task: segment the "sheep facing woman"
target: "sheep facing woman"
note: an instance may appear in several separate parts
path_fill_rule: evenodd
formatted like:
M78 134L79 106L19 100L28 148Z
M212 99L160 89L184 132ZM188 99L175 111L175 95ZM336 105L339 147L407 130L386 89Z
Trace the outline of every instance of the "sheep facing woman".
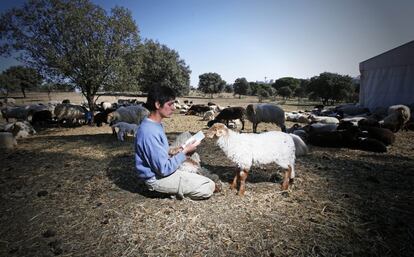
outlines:
M201 160L199 154L196 152L187 155L186 159L181 165L178 169L179 170L187 172L194 173L207 177L214 181L216 187L214 192L220 192L222 187L221 186L222 184L217 174L212 173L207 169L201 166ZM186 131L177 136L175 140L171 145L169 151L169 155L172 156L176 154L181 150L181 146L192 136L190 132Z
M295 177L295 172L294 168L295 160L295 155L300 155L305 153L301 151L307 151L306 144L298 137L293 138L290 134L277 131L272 131L259 134L245 133L241 134L231 130L221 123L216 123L204 134L209 138L218 137L217 144L224 152L228 158L238 165L234 178L231 184L231 189L236 189L238 181L240 184L238 195L243 196L245 192L245 183L251 166L257 164L266 164L275 163L285 169L284 178L281 187L283 191L288 189L290 180ZM295 142L301 145L301 147L295 145Z
M279 106L274 104L249 104L246 108L246 115L248 120L253 123L253 132L256 133L258 124L261 122L274 123L281 128L284 133L286 131L285 122L285 113L283 109Z

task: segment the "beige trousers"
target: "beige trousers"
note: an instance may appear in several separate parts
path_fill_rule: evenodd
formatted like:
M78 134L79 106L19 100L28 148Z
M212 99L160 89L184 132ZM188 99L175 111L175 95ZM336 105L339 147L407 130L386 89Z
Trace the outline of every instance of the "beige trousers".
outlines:
M210 179L201 175L184 171L178 169L178 170L169 176L164 178L159 179L150 182L146 182L147 187L151 191L156 191L158 192L177 195L178 198L188 197L195 200L207 199L212 195L215 189L215 183Z

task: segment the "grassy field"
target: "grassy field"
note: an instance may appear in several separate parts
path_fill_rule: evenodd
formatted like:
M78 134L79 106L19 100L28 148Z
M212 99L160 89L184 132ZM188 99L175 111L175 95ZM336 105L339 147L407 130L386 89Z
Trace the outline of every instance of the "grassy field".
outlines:
M112 135L110 127L83 126L75 128L60 128L54 127L38 130L38 134L18 141L18 146L13 152L0 152L0 256L373 256L414 256L414 163L413 132L397 132L395 143L383 154L344 149L310 147L310 153L296 160L297 179L288 194L282 194L279 184L282 178L280 170L275 164L253 168L247 180L246 195L242 198L229 188L235 165L228 160L216 145L214 140L206 139L198 148L203 166L219 176L223 184L223 191L204 201L178 200L160 197L148 192L135 177L132 136L125 142L120 142ZM201 117L180 115L178 112L165 121L166 134L171 141L180 133L186 131L194 132L208 128ZM258 100L248 97L240 99L225 95L212 99L199 96L183 97L196 103L215 102L223 106L244 106ZM27 99L17 98L17 103L49 102L47 94L30 94ZM64 93L52 95L50 100L70 99L76 104L84 101L79 95ZM282 105L285 110L297 110L309 108L313 105L298 105L294 102L287 101ZM273 124L259 124L258 131L280 130ZM110 98L103 96L98 101L116 101L116 97ZM252 124L247 121L246 132L252 132Z

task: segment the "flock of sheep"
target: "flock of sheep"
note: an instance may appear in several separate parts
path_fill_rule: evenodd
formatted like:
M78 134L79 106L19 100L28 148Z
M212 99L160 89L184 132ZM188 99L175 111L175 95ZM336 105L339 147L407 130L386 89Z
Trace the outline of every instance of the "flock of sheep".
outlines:
M326 109L322 106L315 106L314 110L287 113L278 105L266 103L264 104L249 104L246 108L240 107L230 107L223 109L216 115L206 115L213 110L200 106L192 111L200 114L204 113L204 119L209 119L207 124L210 128L206 133L208 137L218 137L217 143L229 159L236 163L237 167L231 187L235 189L239 183L238 195L243 195L245 191L245 182L252 165L259 164L276 163L286 171L282 185L282 190L288 189L289 183L295 176L294 165L296 157L308 153L307 144L323 147L341 147L376 152L386 152L388 146L395 142L394 133L400 131L414 128L410 107L405 105L395 105L388 108L378 108L372 112L365 108L349 104ZM236 119L242 123L241 130L243 130L245 117L253 124L253 133L239 133L229 129L229 124L235 124ZM280 127L282 132L274 131L257 133L257 125L262 122L273 123ZM291 128L286 128L285 121L296 122Z
M62 103L54 101L44 104L32 104L21 106L17 106L12 98L7 101L1 103L1 113L3 118L7 123L0 126L0 148L7 149L13 149L17 144L16 139L24 138L36 133L35 128L55 126L77 126L92 123L92 113L83 105L71 104L69 100L64 100ZM93 114L95 123L100 127L104 122L112 126L113 132L117 134L119 140L123 141L126 134L129 133L134 134L138 125L141 121L149 112L139 102L127 100L121 100L116 103L103 102L96 107L97 112Z
M326 109L322 106L316 106L312 111L285 112L280 106L271 103L255 104L249 104L246 108L239 106L223 108L211 102L206 105L194 104L185 101L182 105L177 99L175 106L182 115L197 115L207 122L209 129L206 134L209 138L218 137L217 143L229 159L238 165L231 185L234 189L240 184L239 194L243 196L245 182L251 166L272 163L276 163L286 171L282 185L283 190L288 189L289 183L295 176L295 158L308 152L307 144L324 147L344 147L375 152L386 152L388 146L394 143L395 139L394 133L404 129L412 129L413 123L410 106L402 105L395 105L388 108L379 108L371 112L365 108L349 104ZM68 100L61 103L36 104L19 106L9 102L2 105L1 114L8 123L0 128L0 148L13 149L17 144L17 139L26 137L37 132L32 127L65 124L86 124L91 122L92 118L98 127L105 123L111 126L113 133L117 135L118 140L124 141L126 134L134 135L140 123L149 113L142 103L131 100L121 100L115 104L107 102L103 102L97 106L97 112L92 114L85 106L71 104ZM184 164L181 168L202 174L205 170L201 168L199 156L193 155ZM282 131L274 131L257 133L258 124L263 122L276 124ZM245 118L253 124L253 133L241 133L233 129L245 130ZM180 139L184 140L192 135L188 133L177 138L179 145ZM293 127L287 128L286 121L294 122ZM15 122L9 122L9 118L13 118ZM204 172L207 176L212 175Z

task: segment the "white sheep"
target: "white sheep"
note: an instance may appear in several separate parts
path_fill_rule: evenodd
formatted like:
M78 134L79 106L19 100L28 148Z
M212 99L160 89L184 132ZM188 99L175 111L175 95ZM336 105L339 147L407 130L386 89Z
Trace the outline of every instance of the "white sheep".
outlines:
M0 132L0 149L4 149L9 150L13 149L17 146L17 142L12 133L8 132Z
M4 131L12 133L15 138L15 139L26 138L30 135L36 134L36 132L30 123L26 121L20 122L22 121L17 121L17 122L5 124Z
M383 120L379 121L380 126L384 128L387 128L394 132L397 132L405 127L405 125L410 118L410 110L407 106L401 105L394 105L396 106L391 106L388 111L389 115L384 118Z
M215 112L212 110L205 112L202 120L205 121L207 121L214 120L215 116Z
M339 122L339 120L337 118L328 116L317 116L312 114L308 116L311 122L316 122L326 124L338 124Z
M246 115L249 121L253 123L253 132L256 133L258 124L261 122L274 123L281 128L284 133L286 131L285 122L285 115L284 111L280 106L273 104L266 103L264 104L249 104L246 108Z
M404 110L402 119L403 117L404 124L410 120L411 116L411 112L409 107L405 105L401 105L402 104L398 105L394 105L389 107L388 110L388 115L389 115L393 113L398 112L398 110L402 108Z
M84 107L79 105L65 104L59 104L55 107L54 112L54 114L58 122L65 121L63 120L73 123L79 122L79 120L84 120L87 109Z
M102 110L105 110L113 108L112 107L112 103L108 102L104 102L106 101L102 102L101 101L101 106Z
M147 116L148 116L149 112L146 108L140 105L130 105L132 106L121 107L119 108L115 111L108 114L107 123L112 125L112 124L120 122L124 122L139 125L143 119Z
M295 178L295 171L294 167L296 155L303 155L307 150L306 144L297 136L277 131L273 131L259 134L247 133L240 134L227 128L223 123L216 123L204 134L209 138L218 137L217 144L224 152L228 158L237 164L239 169L237 170L231 186L232 189L235 189L239 180L240 183L239 195L244 195L245 189L245 182L249 171L252 165L259 164L264 164L275 163L285 169L284 179L282 185L282 190L287 190L289 186L289 180Z
M135 136L137 130L139 126L140 125L134 124L132 124L124 122L118 122L118 123L111 125L113 131L116 131L116 128L118 128L118 131L116 132L118 140L120 141L124 141L124 136L128 134L131 134Z
M340 123L341 122L351 122L353 125L358 126L358 122L362 121L360 120L365 120L368 118L366 117L359 116L355 116L353 117L348 117L341 119Z

